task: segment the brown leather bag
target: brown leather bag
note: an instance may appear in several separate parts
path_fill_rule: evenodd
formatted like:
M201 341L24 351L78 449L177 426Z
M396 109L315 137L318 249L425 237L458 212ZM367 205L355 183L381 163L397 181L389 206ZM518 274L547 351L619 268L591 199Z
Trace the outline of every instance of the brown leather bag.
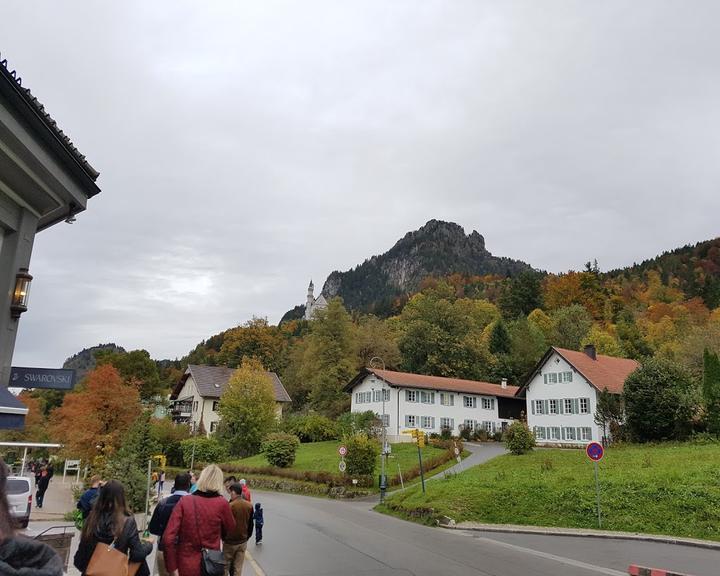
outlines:
M115 540L110 544L106 544L99 541L96 545L91 558L85 571L86 576L129 576L129 553L124 554L115 547Z

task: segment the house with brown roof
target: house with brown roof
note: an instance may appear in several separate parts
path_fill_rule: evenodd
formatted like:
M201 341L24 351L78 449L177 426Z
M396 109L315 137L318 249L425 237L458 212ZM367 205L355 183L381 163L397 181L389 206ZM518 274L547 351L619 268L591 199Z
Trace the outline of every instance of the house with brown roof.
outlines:
M171 403L170 411L173 422L187 424L194 430L202 430L208 435L216 431L220 417L218 410L219 401L235 369L222 366L196 365L188 365L187 369L176 385L170 397ZM278 418L282 417L283 408L291 403L291 399L278 376L273 372L266 372L268 378L273 387L276 404L276 414Z
M368 368L363 368L344 389L351 394L351 411L356 412L374 411L383 422L390 441L408 440L410 436L402 434L409 429L422 429L429 433L438 432L447 427L457 436L462 428L484 429L491 433L503 429L515 419L519 418L524 406L524 401L516 397L517 387L507 385L506 380L501 384Z
M528 424L539 444L580 445L603 440L602 428L595 423L594 417L599 393L606 389L613 394L621 394L627 377L641 365L637 361L597 354L594 345L588 345L583 352L554 347L550 348L538 363L527 381L518 392L518 397L525 398Z

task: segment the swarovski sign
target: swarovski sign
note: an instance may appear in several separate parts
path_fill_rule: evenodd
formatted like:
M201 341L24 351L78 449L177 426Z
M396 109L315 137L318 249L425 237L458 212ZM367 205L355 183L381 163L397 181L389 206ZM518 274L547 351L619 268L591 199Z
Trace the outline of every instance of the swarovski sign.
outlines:
M9 387L18 388L54 389L63 390L72 390L75 383L75 370L69 369L52 369L40 368L12 367L11 371Z

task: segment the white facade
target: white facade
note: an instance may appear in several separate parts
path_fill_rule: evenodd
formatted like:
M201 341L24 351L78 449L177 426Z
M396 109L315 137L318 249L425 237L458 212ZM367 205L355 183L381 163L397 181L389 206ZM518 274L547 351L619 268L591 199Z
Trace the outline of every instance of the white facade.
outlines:
M526 390L526 410L528 426L534 433L538 444L558 444L575 445L602 440L602 429L593 420L597 404L597 390L557 352L553 352L528 384Z
M312 320L316 312L320 310L326 309L328 305L325 298L321 293L316 299L314 296L314 285L311 279L308 289L308 292L306 302L304 318L306 320Z
M180 414L184 421L188 424L193 431L198 430L200 425L201 421L208 436L216 431L218 423L221 418L217 411L219 403L219 398L201 397L192 375L189 375L185 383L177 397L176 403L186 404L188 409ZM279 420L282 416L283 406L282 402L276 402L276 416Z
M380 417L385 413L385 423L389 440L395 442L404 440L410 441L411 437L403 432L416 428L424 430L428 433L440 433L443 427L450 428L454 435L458 435L462 426L485 429L492 432L501 430L513 420L499 418L498 412L498 400L496 396L420 388L391 386L373 374L369 374L351 390L351 412L373 411ZM383 408L383 388L385 392L385 400Z

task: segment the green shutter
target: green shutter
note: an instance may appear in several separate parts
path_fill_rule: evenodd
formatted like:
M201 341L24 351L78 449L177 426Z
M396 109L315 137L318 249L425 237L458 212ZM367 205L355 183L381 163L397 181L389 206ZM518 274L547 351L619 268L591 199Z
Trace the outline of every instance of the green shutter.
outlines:
M531 412L534 416L535 412L535 402L536 401L532 400L530 402L531 410Z
M548 414L549 412L549 402L548 400L544 400L543 403L543 412L544 414Z
M579 414L579 399L575 398L574 400L573 398L573 413L578 414Z

